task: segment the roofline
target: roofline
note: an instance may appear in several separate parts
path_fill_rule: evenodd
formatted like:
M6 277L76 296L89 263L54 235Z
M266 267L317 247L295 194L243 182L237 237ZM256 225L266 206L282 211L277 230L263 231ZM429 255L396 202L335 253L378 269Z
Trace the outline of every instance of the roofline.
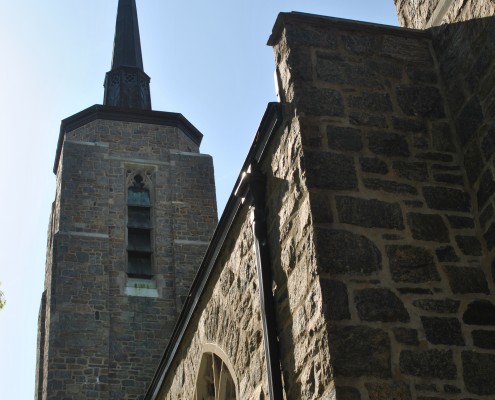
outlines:
M196 145L200 146L203 136L200 131L185 118L182 114L178 113L145 110L129 108L123 108L105 105L94 105L90 107L63 120L62 119L53 170L56 175L60 158L65 135L70 132L89 123L99 119L104 120L143 123L176 127L182 130Z
M291 12L279 13L276 20L270 36L268 40L267 45L273 46L277 44L283 32L284 24L287 22L309 23L315 25L325 26L334 25L339 28L343 28L356 31L365 31L371 33L383 33L410 37L411 35L419 37L423 37L427 38L431 37L431 31L427 30L420 30L395 26L360 21L313 14L298 12Z
M242 172L246 170L253 161L259 162L263 156L268 143L283 122L282 104L273 102L268 104L253 142L227 203L223 213L212 238L201 265L194 280L163 357L145 396L145 400L156 400L162 385L166 377L192 318L214 269L216 262L231 228L242 207L242 200L234 194L242 178Z

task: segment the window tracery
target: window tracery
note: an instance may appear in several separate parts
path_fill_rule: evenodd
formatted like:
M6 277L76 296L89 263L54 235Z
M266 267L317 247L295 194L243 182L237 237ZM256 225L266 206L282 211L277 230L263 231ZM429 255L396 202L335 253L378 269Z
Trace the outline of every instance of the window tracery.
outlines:
M195 400L236 400L236 387L235 382L229 368L225 362L216 353L205 352L202 357L196 386L196 395Z

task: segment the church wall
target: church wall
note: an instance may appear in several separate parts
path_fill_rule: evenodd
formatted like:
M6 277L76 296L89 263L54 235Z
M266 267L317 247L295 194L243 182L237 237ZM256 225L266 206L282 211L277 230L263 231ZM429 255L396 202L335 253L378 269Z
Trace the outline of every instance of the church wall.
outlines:
M495 32L495 18L491 16L485 18L454 23L433 30L434 43L447 93L457 135L462 149L463 165L467 175L469 186L475 194L475 208L480 228L487 246L487 262L493 262L495 255L495 227L494 204L495 186L493 162L495 137L495 103L494 99L495 67L494 61L495 47L492 39ZM495 15L495 4L491 13Z
M150 124L101 120L96 120L66 133L57 172L57 191L52 218L47 265L46 286L47 300L45 324L43 399L67 398L80 399L142 399L170 336L186 290L190 285L216 223L216 209L212 160L210 156L199 154L199 148L177 128ZM133 283L127 279L126 240L127 189L134 174L140 172L151 188L153 229L152 234L154 264L153 277L150 281Z
M301 161L302 148L299 121L288 119L288 123L279 129L272 139L261 162L261 167L267 178L267 225L274 286L276 324L279 337L283 380L288 399L318 399L333 393L325 321L322 315L322 297L318 281L308 193L304 186L304 179ZM202 352L211 350L211 345L216 346L224 353L233 365L233 374L237 379L238 399L259 399L268 397L262 326L260 312L258 282L250 212L245 204L237 217L214 267L215 273L209 281L170 368L157 398L164 399L177 399L192 398L198 377L198 370Z
M471 20L491 16L495 13L495 4L490 0L394 0L400 24L400 25L408 28L423 29L444 24Z
M300 127L302 175L309 192L310 219L313 224L319 291L322 296L322 312L326 320L328 346L337 400L491 398L495 394L493 313L495 307L491 301L494 289L487 253L490 245L484 240L477 216L478 191L472 190L457 131L458 125L453 117L430 34L294 14L280 15L270 42L274 47L282 99ZM313 336L310 325L303 336Z
M248 217L248 210L244 208L238 221L232 229L222 252L218 259L214 274L210 279L207 288L201 298L198 310L188 327L186 336L181 344L172 368L173 372L169 374L161 389L158 399L194 399L199 369L202 353L214 350L218 354L225 354L233 368L231 372L236 382L238 398L247 399L257 399L262 391L266 394L266 383L261 322L255 257L252 232Z
M493 91L495 76L493 36L495 32L495 4L491 1L454 1L447 10L442 22L449 23L432 29L433 42L446 92L448 101L458 140L462 150L463 167L466 172L469 187L475 193L474 213L487 248L484 264L492 264L491 271L487 273L493 280L495 251L495 224L494 201L495 187L493 161L495 137L494 122L495 112ZM408 8L410 4L404 1L402 7Z

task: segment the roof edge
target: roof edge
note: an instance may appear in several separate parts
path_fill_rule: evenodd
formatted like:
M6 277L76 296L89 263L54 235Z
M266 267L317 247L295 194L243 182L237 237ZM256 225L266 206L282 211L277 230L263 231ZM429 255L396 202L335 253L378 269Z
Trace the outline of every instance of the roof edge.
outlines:
M324 26L333 26L343 27L348 30L365 31L375 33L384 33L402 36L409 36L430 37L431 33L427 30L421 30L389 25L373 23L321 15L298 12L285 12L279 13L273 27L272 32L266 44L272 46L276 45L280 39L286 22L290 22L309 23L313 25Z
M96 104L67 118L63 119L61 123L53 171L56 175L66 132L70 132L89 123L99 119L106 120L129 122L142 123L171 126L179 128L197 145L200 145L203 137L202 133L180 113L146 110L126 108Z

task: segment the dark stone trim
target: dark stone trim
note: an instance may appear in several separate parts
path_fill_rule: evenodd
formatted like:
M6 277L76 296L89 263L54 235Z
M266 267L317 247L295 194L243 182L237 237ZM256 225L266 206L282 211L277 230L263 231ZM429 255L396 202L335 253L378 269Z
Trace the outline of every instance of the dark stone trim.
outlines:
M296 12L279 13L267 43L270 46L275 46L279 41L285 25L287 22L294 23L303 23L315 26L322 26L326 27L333 26L343 29L357 31L365 31L371 33L394 35L410 37L412 36L417 37L431 38L431 32L427 30L420 30L365 22L306 13Z
M125 108L103 105L94 105L63 120L62 119L53 171L56 175L65 135L65 134L96 120L100 119L105 120L129 122L142 123L175 127L181 129L196 145L200 146L203 136L200 131L189 122L182 114L169 112L153 111Z
M207 285L225 241L238 214L242 207L242 199L234 194L242 179L242 172L247 170L250 164L254 162L258 163L263 156L268 143L283 122L282 107L281 103L269 103L262 119L254 140L227 203L213 236L205 256L191 287L190 291L174 329L173 333L158 368L145 396L144 400L156 400L161 387L177 353L181 342Z

